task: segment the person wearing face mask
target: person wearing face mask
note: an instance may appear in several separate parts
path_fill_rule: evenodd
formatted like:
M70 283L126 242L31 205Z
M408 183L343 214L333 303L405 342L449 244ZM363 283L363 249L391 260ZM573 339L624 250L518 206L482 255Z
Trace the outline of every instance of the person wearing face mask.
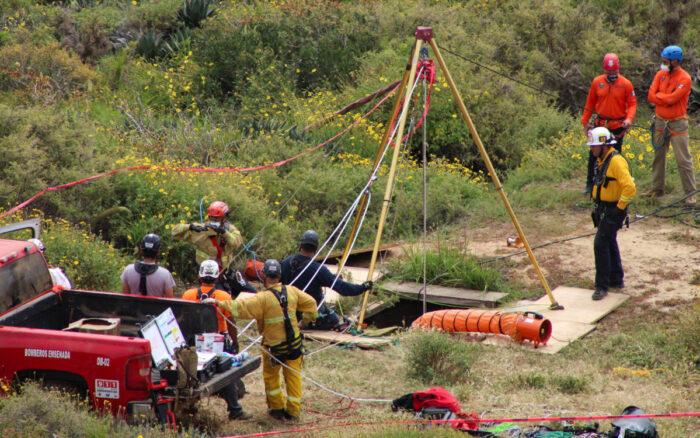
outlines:
M614 146L617 151L621 152L622 145L625 134L632 124L636 114L637 104L633 85L629 80L619 73L620 64L618 56L614 53L607 53L603 59L603 73L592 80L581 120L586 136L591 129L598 127L605 127L615 136L616 142ZM584 193L588 194L592 193L595 163L595 157L589 152L587 178Z
M691 77L681 66L683 55L682 49L677 46L668 46L662 50L660 70L656 74L649 90L647 98L648 102L655 105L654 131L652 139L655 151L655 155L652 165L653 177L652 188L645 195L653 197L663 196L665 188L665 164L666 156L671 144L677 162L681 181L685 194L690 195L686 199L686 204L695 204L695 198L696 184L692 156L689 151L688 120L687 108L691 89Z
M609 288L624 288L624 274L617 239L617 233L627 219L627 206L636 193L636 186L634 180L630 174L627 162L613 147L616 141L608 129L604 127L598 127L589 131L588 145L592 154L596 157L596 166L592 196L594 200L594 210L592 214L593 223L597 230L594 240L595 268L595 291L592 296L592 300L602 300L607 294Z

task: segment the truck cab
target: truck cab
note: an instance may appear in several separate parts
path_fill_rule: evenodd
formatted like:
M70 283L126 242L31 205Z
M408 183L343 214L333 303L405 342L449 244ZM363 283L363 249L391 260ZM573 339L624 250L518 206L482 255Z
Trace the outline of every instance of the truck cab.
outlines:
M150 342L140 336L140 328L169 308L173 311L187 344L194 345L195 334L217 332L216 309L212 306L182 300L128 295L119 293L63 289L52 286L47 264L41 252L32 244L25 241L0 239L0 382L17 383L30 379L36 379L48 385L70 390L88 398L94 408L128 418L156 417L161 421L174 421L173 407L177 398L186 397L186 402L177 405L193 405L197 398L214 394L260 366L260 356L252 356L236 367L217 373L185 393L174 389L174 385L162 378L152 362ZM67 331L69 325L84 318L119 318L119 331L110 335Z

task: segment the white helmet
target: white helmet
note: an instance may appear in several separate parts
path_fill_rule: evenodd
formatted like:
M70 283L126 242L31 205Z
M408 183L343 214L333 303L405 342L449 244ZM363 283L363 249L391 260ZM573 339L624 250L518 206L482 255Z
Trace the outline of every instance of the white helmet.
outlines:
M45 250L45 247L42 241L36 238L32 238L28 240L28 242L33 244L42 252L46 251Z
M219 277L219 267L217 262L213 260L205 260L200 264L199 275L200 278L208 277L217 278Z
M596 127L588 132L588 139L587 146L610 145L617 143L608 129L604 127Z

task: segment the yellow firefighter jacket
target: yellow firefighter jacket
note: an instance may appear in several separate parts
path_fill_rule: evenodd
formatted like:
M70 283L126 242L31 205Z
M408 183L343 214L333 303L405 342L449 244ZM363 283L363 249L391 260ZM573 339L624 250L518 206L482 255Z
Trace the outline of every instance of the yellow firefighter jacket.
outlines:
M234 319L255 319L259 330L263 337L262 345L273 347L286 342L286 336L283 311L279 301L270 289L281 292L282 287L281 283L276 283L266 290L258 292L254 297L222 301L217 301L219 307L230 312ZM295 337L299 337L299 331L296 313L302 311L303 321L315 321L317 314L316 302L312 296L293 286L286 286L289 316L294 330Z
M240 231L232 224L226 223L227 231L219 236L214 230L210 229L200 232L191 231L189 228L190 224L178 224L173 226L171 234L174 239L188 241L194 245L196 250L196 259L198 264L205 260L210 259L217 261L222 269L228 269L236 252L240 247L242 243L242 237ZM220 250L220 260L218 259L219 255ZM198 223L195 225L204 225Z
M630 174L627 161L619 154L612 157L605 174L606 179L601 187L601 193L600 200L606 202L617 202L618 209L625 209L636 193L636 186L634 180ZM597 163L598 167L602 166L604 161L614 150L614 148L610 148L607 154L603 157L598 158ZM593 199L597 199L597 193L598 187L594 184L592 195Z

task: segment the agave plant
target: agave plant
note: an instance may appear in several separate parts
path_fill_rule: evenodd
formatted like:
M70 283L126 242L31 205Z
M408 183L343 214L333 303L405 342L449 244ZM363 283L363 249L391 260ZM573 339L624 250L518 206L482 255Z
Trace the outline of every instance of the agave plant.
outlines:
M213 6L215 0L184 0L183 6L178 12L178 18L189 28L196 28L200 26L202 21L208 18L214 14L215 10Z
M161 57L164 53L164 47L162 39L160 35L153 31L150 31L143 34L139 39L136 48L136 53L147 60L151 61Z
M163 41L162 49L165 55L169 56L173 56L182 51L189 49L191 42L192 32L187 28L183 28L185 29L180 29L175 32L171 34L167 41Z

